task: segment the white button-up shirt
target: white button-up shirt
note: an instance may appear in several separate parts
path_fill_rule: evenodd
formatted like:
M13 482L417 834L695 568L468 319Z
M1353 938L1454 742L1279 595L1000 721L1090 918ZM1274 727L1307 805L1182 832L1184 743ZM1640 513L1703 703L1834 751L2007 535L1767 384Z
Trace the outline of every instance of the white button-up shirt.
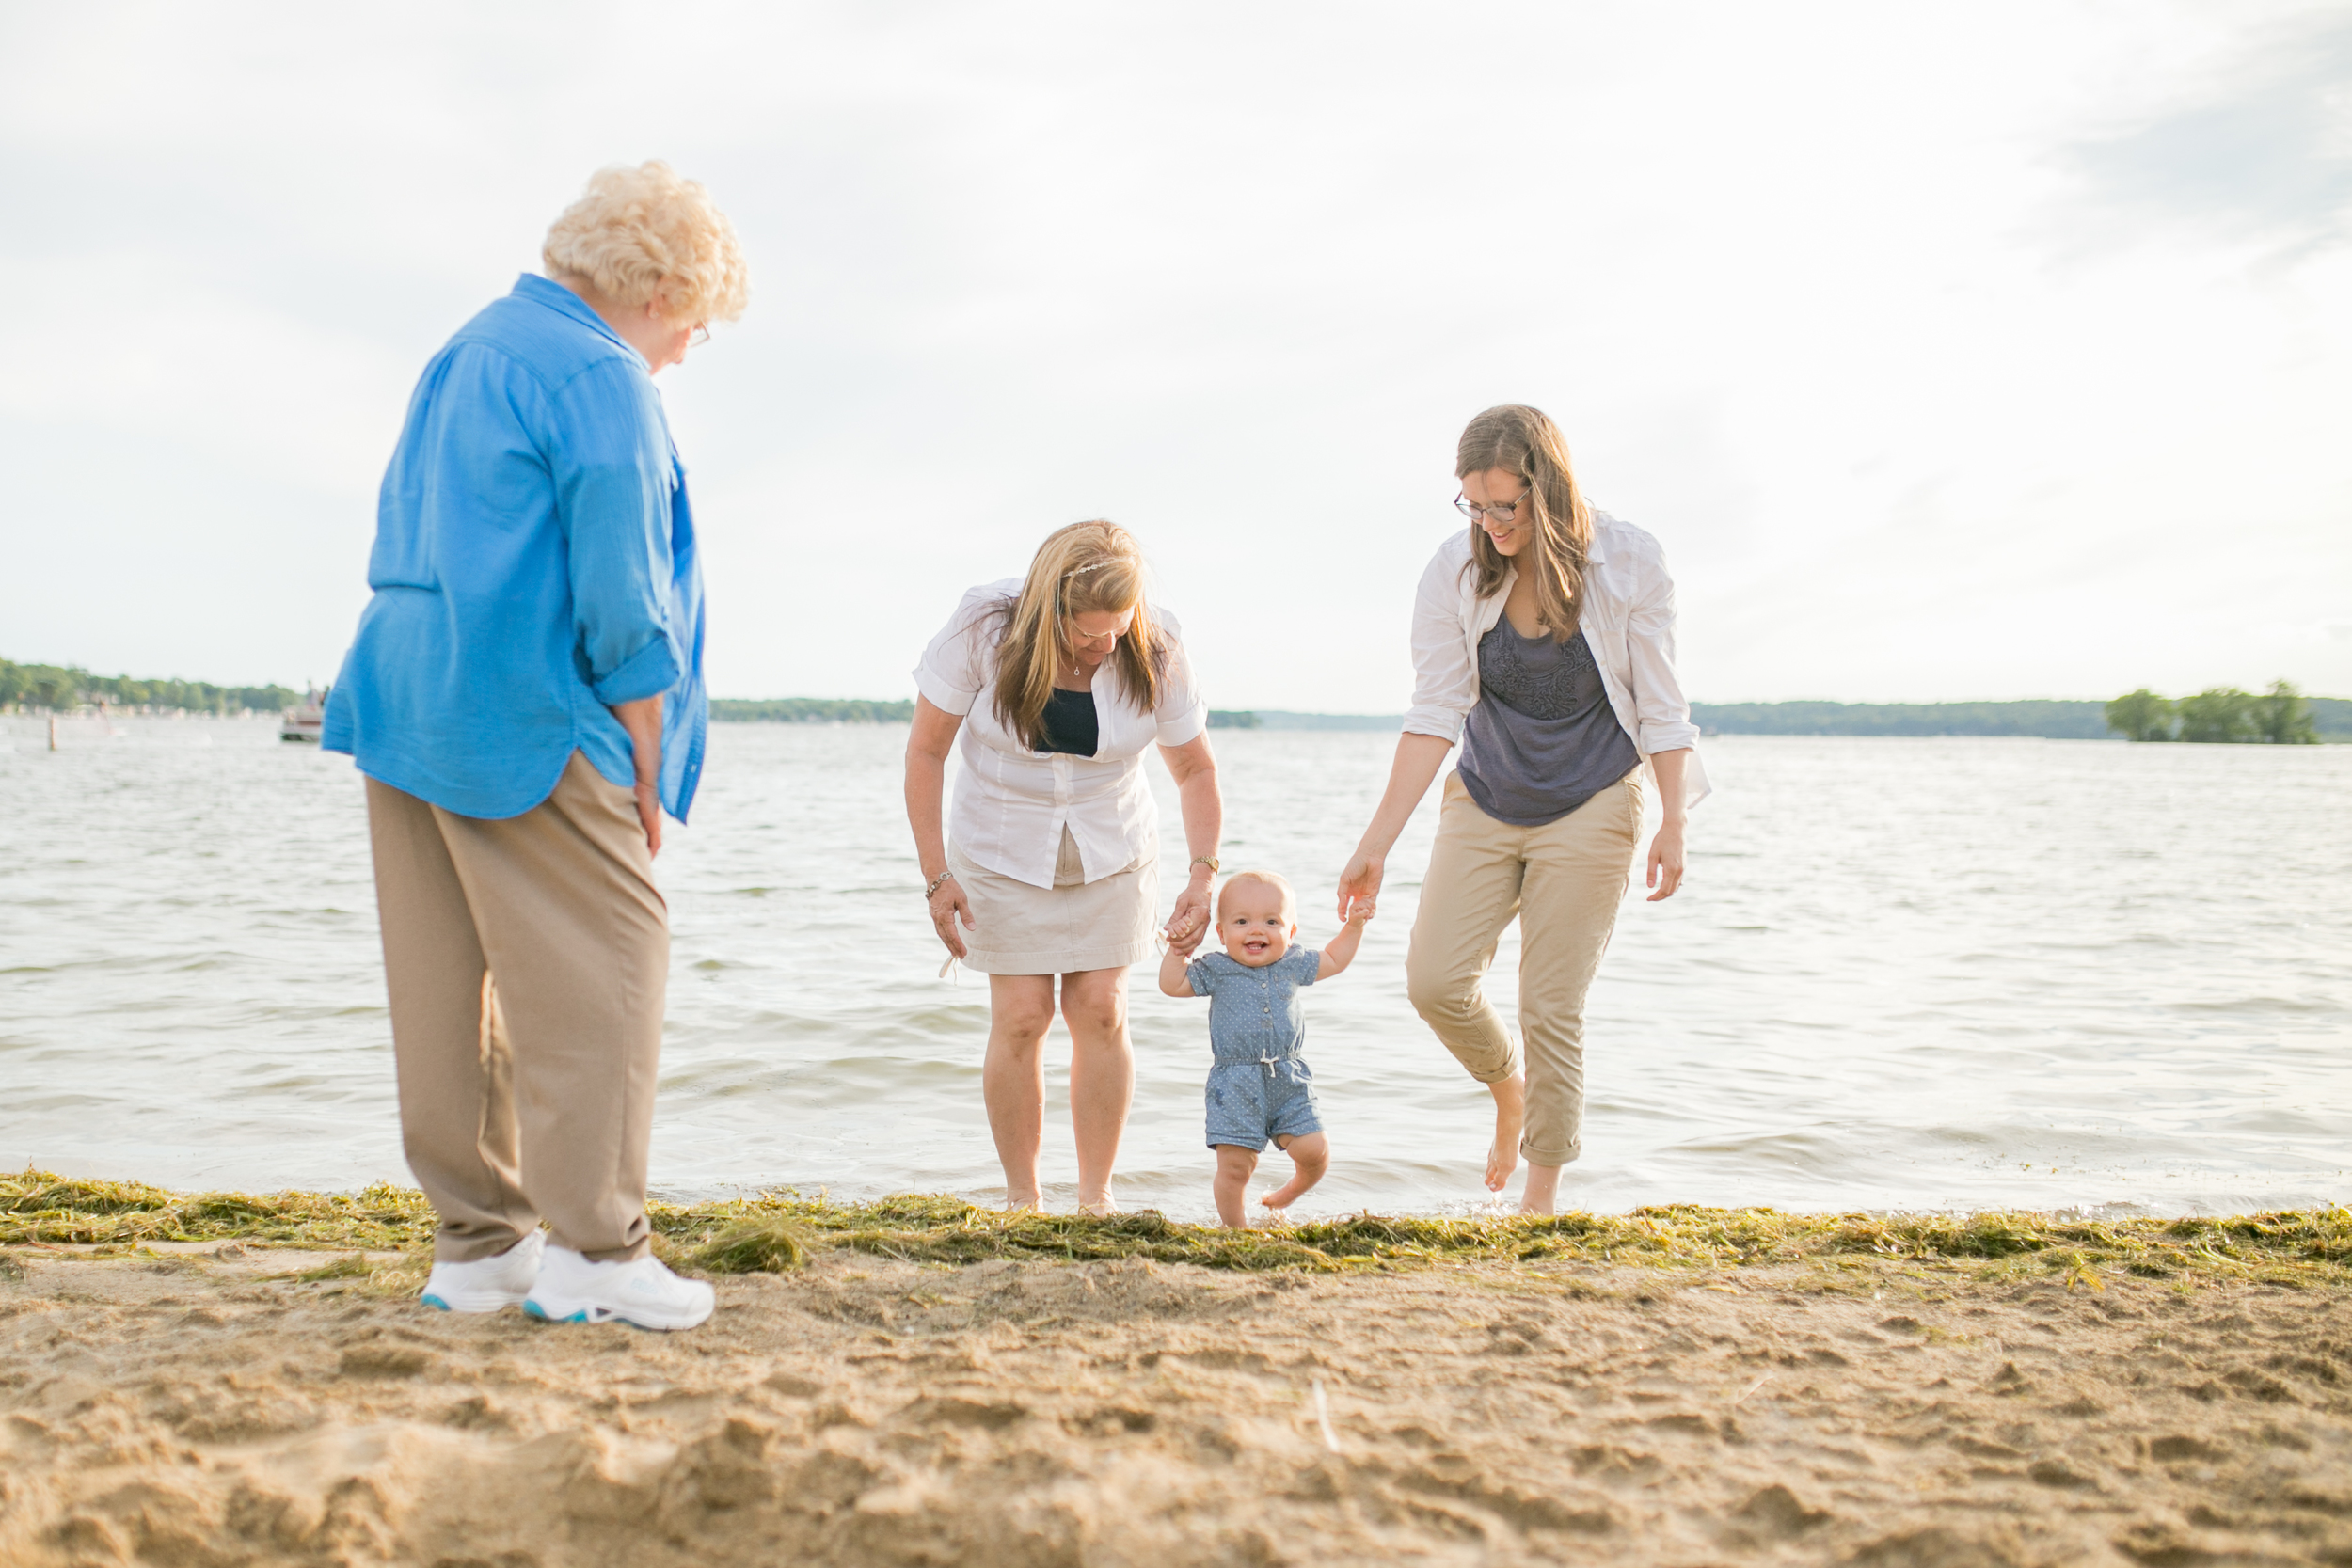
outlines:
M1150 610L1169 649L1156 708L1148 711L1128 695L1112 658L1098 667L1090 686L1099 727L1094 756L1034 752L999 721L993 703L1002 610L1019 595L1021 578L1009 578L973 589L928 647L914 673L918 690L937 707L963 718L957 745L961 769L954 788L948 832L960 851L977 864L1037 887L1052 888L1064 827L1074 840L1086 881L1096 880L1155 858L1158 828L1156 804L1142 770L1142 755L1152 745L1182 746L1204 731L1208 714L1195 685L1175 617L1163 608Z
M1699 735L1674 670L1675 597L1658 541L1646 532L1596 509L1580 621L1614 714L1645 762L1656 752L1690 749L1685 773L1685 805L1695 804L1711 791L1695 742ZM1413 619L1411 642L1416 673L1414 703L1402 728L1458 744L1469 714L1480 698L1478 646L1501 617L1517 571L1509 571L1493 597L1479 599L1470 562L1470 530L1451 535L1438 548L1421 579Z

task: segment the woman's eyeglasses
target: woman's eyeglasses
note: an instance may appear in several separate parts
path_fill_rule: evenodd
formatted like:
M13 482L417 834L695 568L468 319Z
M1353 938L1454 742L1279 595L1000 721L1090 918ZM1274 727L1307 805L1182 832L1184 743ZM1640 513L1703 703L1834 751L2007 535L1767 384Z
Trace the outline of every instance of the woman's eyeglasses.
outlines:
M1107 640L1114 641L1131 629L1132 619L1132 615L1109 632L1089 633L1077 625L1074 618L1065 617L1065 625L1073 641L1081 643L1093 643Z
M1465 495L1458 494L1454 504L1458 511L1474 520L1486 517L1500 525L1508 525L1514 521L1517 507L1527 499L1532 490L1532 485L1529 490L1523 490L1521 496L1509 502L1484 505L1469 502Z

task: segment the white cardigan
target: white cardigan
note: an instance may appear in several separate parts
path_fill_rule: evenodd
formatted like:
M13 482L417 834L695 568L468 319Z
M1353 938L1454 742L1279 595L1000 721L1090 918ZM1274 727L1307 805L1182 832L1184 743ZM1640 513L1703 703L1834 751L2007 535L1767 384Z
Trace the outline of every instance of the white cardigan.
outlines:
M1711 791L1696 744L1698 733L1674 671L1675 591L1659 545L1649 533L1597 510L1580 620L1617 721L1645 761L1657 752L1690 749L1685 774L1685 804L1694 805ZM1410 640L1416 673L1414 703L1402 728L1458 744L1469 714L1479 699L1478 644L1500 619L1517 572L1508 572L1496 594L1481 601L1476 595L1469 531L1464 529L1442 543L1421 578Z
M1098 749L1092 756L1034 752L997 719L992 694L997 669L998 611L1017 597L1023 581L1016 577L972 589L926 649L914 675L920 693L944 711L961 716L949 837L978 866L1050 890L1065 826L1076 844L1084 878L1090 882L1154 858L1158 842L1157 809L1142 764L1151 746L1181 747L1206 729L1207 711L1196 687L1176 618L1162 607L1151 610L1169 650L1155 710L1145 710L1128 696L1112 659L1104 659L1090 682L1098 726Z

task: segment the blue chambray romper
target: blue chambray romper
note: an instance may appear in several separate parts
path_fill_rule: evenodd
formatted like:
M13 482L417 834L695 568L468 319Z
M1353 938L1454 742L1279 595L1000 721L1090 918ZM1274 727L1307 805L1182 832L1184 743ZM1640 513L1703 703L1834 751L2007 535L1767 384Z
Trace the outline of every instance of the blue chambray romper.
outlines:
M1271 1139L1323 1132L1309 1067L1303 1058L1304 1021L1296 990L1314 982L1321 956L1318 950L1295 944L1278 961L1259 968L1244 965L1223 953L1210 953L1186 966L1193 993L1210 998L1214 1061L1206 1087L1206 1140L1209 1146L1232 1145L1261 1152Z

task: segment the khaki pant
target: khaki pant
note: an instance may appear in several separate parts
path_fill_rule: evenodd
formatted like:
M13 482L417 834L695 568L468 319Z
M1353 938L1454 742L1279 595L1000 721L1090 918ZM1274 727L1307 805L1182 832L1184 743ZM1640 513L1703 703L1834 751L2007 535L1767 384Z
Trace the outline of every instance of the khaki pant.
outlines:
M1444 785L1439 825L1408 946L1407 992L1417 1011L1476 1080L1491 1084L1526 1071L1526 1117L1519 1152L1533 1164L1561 1165L1579 1158L1583 1103L1583 1015L1586 994L1613 928L1638 848L1644 775L1638 768L1560 820L1539 828L1511 827L1486 815L1454 773ZM1502 933L1515 916L1520 920L1519 1020L1526 1055L1485 997L1483 984Z
M599 1260L634 1259L647 1252L646 1170L668 965L667 916L631 792L610 783L576 752L550 798L517 817L495 820L459 816L371 778L366 784L405 1153L418 1182L437 1212L437 1259L468 1262L503 1252L547 1219L553 1242Z

